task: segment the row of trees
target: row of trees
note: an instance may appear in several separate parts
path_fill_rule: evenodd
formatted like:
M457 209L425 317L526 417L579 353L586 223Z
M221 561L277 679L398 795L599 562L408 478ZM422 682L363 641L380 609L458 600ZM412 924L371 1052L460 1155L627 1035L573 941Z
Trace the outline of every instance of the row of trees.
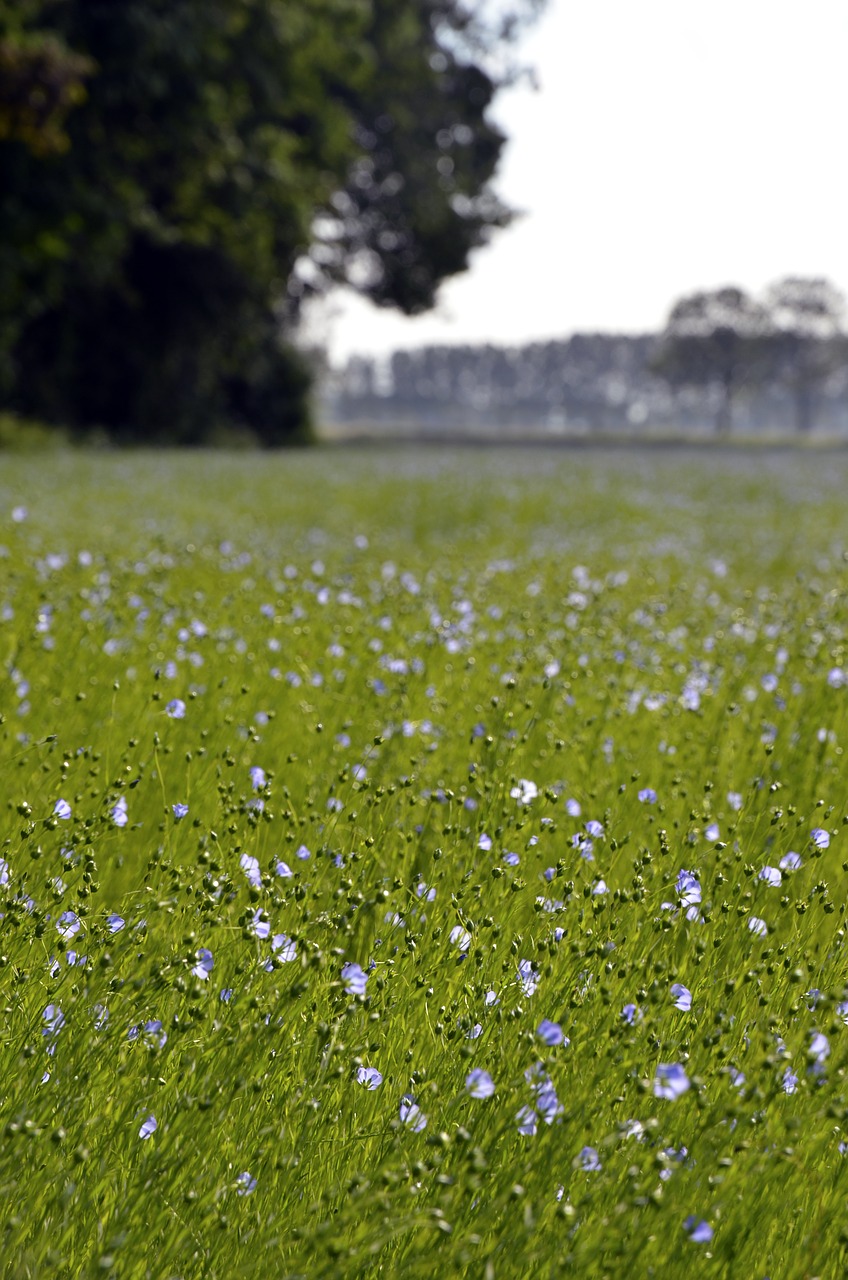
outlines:
M675 303L663 333L642 335L576 334L567 339L511 347L455 345L426 347L396 352L384 363L356 356L333 380L329 409L340 421L401 423L447 427L458 422L481 429L530 425L626 430L648 422L671 429L689 430L713 421L720 433L730 430L733 409L742 410L748 429L784 427L792 420L800 432L810 431L820 410L832 429L840 429L848 415L848 340L843 329L844 299L836 288L824 279L789 277L770 287L760 301L733 287L693 294Z
M730 431L734 399L745 389L757 389L767 384L782 385L793 398L797 430L807 433L813 425L815 398L821 386L834 371L848 362L848 342L843 327L845 300L842 294L824 278L787 277L769 288L761 301L734 287L695 293L680 300L674 307L651 363L653 369L673 386L717 387L720 393L716 424L718 432Z
M378 303L413 315L431 306L440 281L466 268L469 254L511 218L490 185L505 138L487 114L496 91L514 74L504 50L544 0L516 0L511 10L499 0L43 0L0 0L0 407L79 429L98 424L119 440L201 442L221 422L244 428L269 445L298 436L308 425L309 371L285 339L307 294L345 282Z

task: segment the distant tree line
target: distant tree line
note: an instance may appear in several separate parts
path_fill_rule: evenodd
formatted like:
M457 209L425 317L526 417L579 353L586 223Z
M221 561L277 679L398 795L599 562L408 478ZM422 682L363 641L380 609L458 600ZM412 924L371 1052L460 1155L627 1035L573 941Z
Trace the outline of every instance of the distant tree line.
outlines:
M444 424L560 429L637 430L645 424L684 430L703 427L708 421L718 433L730 432L735 412L753 429L793 426L800 433L809 432L823 413L829 424L848 429L848 339L843 328L844 298L834 286L824 279L789 277L770 287L760 301L733 287L692 294L675 303L663 332L645 335L578 334L568 339L514 347L446 345L396 352L385 362L355 356L332 381L327 408L339 421L437 427Z
M98 425L117 440L201 442L223 422L272 445L308 430L310 370L289 341L303 298L343 281L381 305L414 314L431 306L440 281L466 268L469 254L511 218L490 185L505 138L488 114L493 98L510 76L509 41L544 0L515 0L511 10L499 0L0 0L0 408L81 430Z

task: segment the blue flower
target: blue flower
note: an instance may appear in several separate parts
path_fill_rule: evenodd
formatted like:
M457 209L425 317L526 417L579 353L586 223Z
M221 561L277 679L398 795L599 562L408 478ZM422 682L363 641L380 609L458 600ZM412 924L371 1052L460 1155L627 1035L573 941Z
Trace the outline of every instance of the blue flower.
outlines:
M810 839L813 845L818 849L823 850L828 848L830 843L830 835L825 829L819 828L813 828L810 833Z
M771 887L777 887L781 885L782 881L781 870L770 866L763 866L759 873L758 878L763 881Z
M570 1042L564 1035L561 1026L557 1023L547 1019L543 1019L539 1025L536 1034L545 1044L552 1047L565 1043L566 1045Z
M114 825L121 828L127 825L128 820L127 809L127 802L126 798L122 796L117 801L110 811L110 815Z
M535 1111L529 1106L522 1106L516 1114L516 1120L518 1123L518 1132L524 1136L535 1136L537 1129L537 1116Z
M253 788L256 791L260 790L266 786L267 780L264 770L258 766L253 766L250 770L250 777Z
M278 959L285 963L290 963L296 960L297 954L296 944L285 934L277 934L272 937L271 943L273 951L276 953Z
M401 1102L399 1113L401 1122L408 1126L414 1132L420 1132L427 1126L427 1117L421 1110L411 1095L405 1095Z
M680 1064L658 1064L653 1084L653 1092L655 1097L671 1100L675 1100L682 1096L690 1087L690 1081L683 1068Z
M79 918L75 912L69 910L63 913L57 920L57 930L62 938L67 940L75 936L82 926Z
M176 719L181 719L185 717L186 711L186 703L181 699L176 698L167 703L165 709L166 714L171 718Z
M55 816L63 820L67 820L71 818L72 814L72 810L70 805L65 799L58 799L55 804L53 812Z
M150 1114L143 1122L139 1130L139 1138L145 1140L152 1136L158 1127L158 1123L154 1115Z
M577 1162L580 1168L588 1172L600 1171L602 1167L599 1155L596 1149L590 1146L585 1146L580 1152L577 1158Z
M797 852L790 851L781 858L779 865L782 871L794 871L800 869L803 864L803 860Z
M208 948L200 948L196 953L197 960L191 971L194 976L201 980L207 980L214 967L213 953Z
M175 820L179 821L188 815L189 811L189 806L186 804L177 802L177 803L172 804L172 810Z
M465 1087L471 1097L480 1100L485 1099L493 1095L495 1091L495 1086L490 1074L483 1069L475 1068L466 1076Z
M113 934L122 930L125 926L125 919L116 913L112 913L107 918L106 922L109 929Z
M341 977L345 984L345 989L349 995L364 995L366 990L367 975L357 963L349 962L342 966Z
M539 980L539 974L530 960L522 959L518 965L518 974L523 993L528 998L532 996L537 988Z
M246 1171L238 1175L236 1182L237 1194L244 1196L251 1194L255 1189L257 1185L257 1178Z
M684 985L680 983L676 983L671 985L671 995L673 998L675 1008L682 1011L687 1011L691 1010L692 998L691 991Z
M698 1218L694 1215L689 1215L683 1224L690 1240L695 1243L708 1243L713 1237L714 1232L709 1223L704 1220Z
M641 803L652 804L656 803L657 799L657 792L652 788L644 788L638 791L638 799Z
M378 1088L383 1082L383 1075L376 1068L370 1067L359 1067L356 1074L356 1078L359 1083L366 1086L367 1089L372 1091Z

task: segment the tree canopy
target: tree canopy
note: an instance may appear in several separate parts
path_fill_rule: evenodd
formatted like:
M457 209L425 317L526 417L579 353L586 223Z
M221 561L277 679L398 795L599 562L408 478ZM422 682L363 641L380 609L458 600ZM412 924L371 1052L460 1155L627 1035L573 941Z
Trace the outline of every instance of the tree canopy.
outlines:
M469 253L510 218L491 186L504 138L487 114L494 95L508 77L500 51L542 0L521 0L512 15L476 0L95 0L0 0L0 405L76 428L97 424L120 439L201 441L221 422L247 427L267 444L298 435L307 422L308 371L284 338L305 295L344 280L379 303L415 313L432 305L440 281L466 267Z

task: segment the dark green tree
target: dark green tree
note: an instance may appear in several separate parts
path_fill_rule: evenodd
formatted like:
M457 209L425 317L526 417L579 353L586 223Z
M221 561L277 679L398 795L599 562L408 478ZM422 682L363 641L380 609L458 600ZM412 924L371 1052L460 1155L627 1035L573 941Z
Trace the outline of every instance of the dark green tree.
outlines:
M793 399L796 429L802 434L810 431L814 424L816 399L829 375L848 361L848 346L843 326L845 299L838 289L824 278L788 277L773 285L766 291L765 304L773 326L770 341L770 373L772 378L786 388Z
M717 290L699 292L683 298L674 305L652 361L652 370L674 387L688 386L719 389L716 429L719 434L726 434L731 430L733 399L742 388L755 386L765 373L770 324L767 310L738 287L725 287Z
M494 59L511 30L487 20L483 5L447 0L110 0L0 0L0 13L16 17L15 49L58 49L73 72L73 91L58 95L48 130L21 126L5 99L0 104L0 405L78 428L99 424L120 440L201 442L220 423L246 427L268 444L295 437L308 425L308 369L285 339L304 294L344 279L381 303L416 312L432 304L439 281L467 266L468 254L509 217L489 186L504 139L488 120L487 109L504 75ZM44 146L51 129L62 142Z

